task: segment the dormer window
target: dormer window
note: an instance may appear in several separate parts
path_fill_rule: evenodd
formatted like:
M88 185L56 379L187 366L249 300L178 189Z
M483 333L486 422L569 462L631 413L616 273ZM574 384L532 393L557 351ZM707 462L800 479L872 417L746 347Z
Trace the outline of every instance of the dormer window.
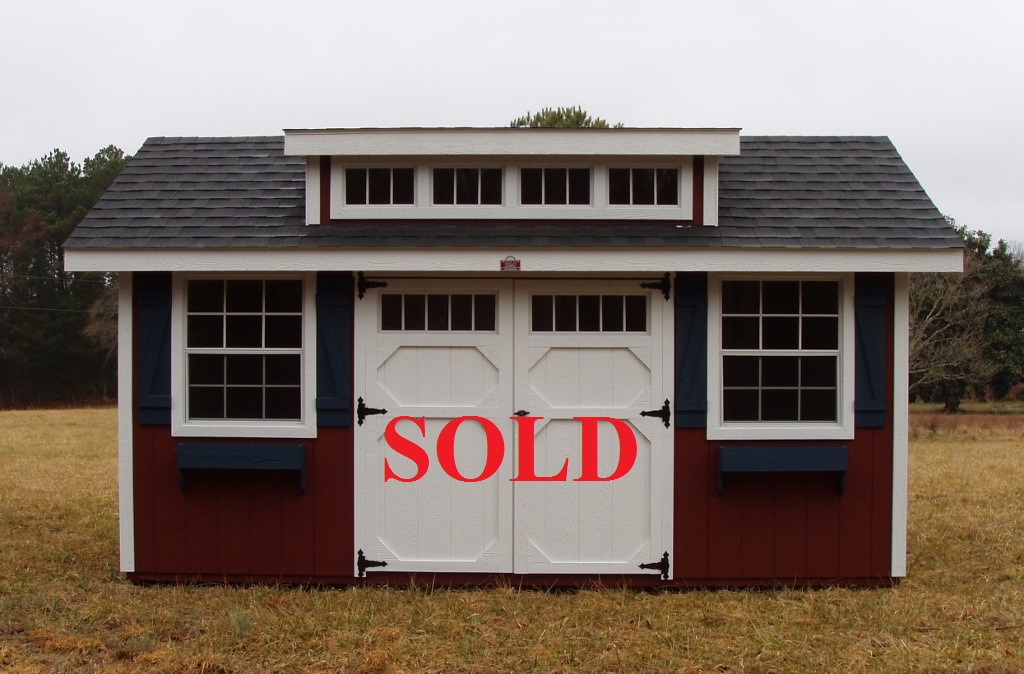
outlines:
M525 205L591 205L591 170L587 168L522 168L521 173L521 203Z
M679 205L679 171L675 168L610 168L609 173L609 205Z
M433 204L438 205L502 205L502 196L503 173L501 168L434 168L433 173Z
M345 168L345 205L409 205L414 203L414 170L410 168Z

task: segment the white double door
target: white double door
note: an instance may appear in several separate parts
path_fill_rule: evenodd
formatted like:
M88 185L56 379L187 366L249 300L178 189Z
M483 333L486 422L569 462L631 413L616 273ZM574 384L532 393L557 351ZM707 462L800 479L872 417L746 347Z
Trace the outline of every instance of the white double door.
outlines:
M368 559L387 562L386 571L541 573L642 573L639 564L658 561L672 541L672 433L661 418L639 414L663 407L671 380L672 306L659 292L642 289L637 281L389 280L386 288L369 290L356 304L355 394L371 412L356 429L355 543ZM527 471L528 457L532 445L534 470Z

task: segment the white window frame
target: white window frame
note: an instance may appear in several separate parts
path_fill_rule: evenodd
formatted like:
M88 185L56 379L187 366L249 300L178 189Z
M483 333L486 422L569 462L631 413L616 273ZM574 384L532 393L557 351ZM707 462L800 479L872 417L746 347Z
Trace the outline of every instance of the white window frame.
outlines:
M342 178L340 182L340 205L345 208L362 209L373 209L414 208L418 205L417 196L417 167L403 164L395 165L391 164L383 165L368 163L362 164L342 165L341 170ZM385 204L369 204L369 171L375 169L385 169L390 172L389 179L390 201ZM395 204L394 199L394 170L412 170L413 202L408 204ZM348 203L348 196L347 173L351 170L366 170L366 203Z
M204 273L200 274L175 274L172 282L171 357L172 437L260 438L315 438L317 434L315 401L316 397L316 275L311 273L295 274L267 274ZM186 318L185 294L187 281L196 279L211 280L301 280L303 284L303 331L301 353L301 418L295 421L273 420L188 420L186 415L187 387L185 326Z
M591 165L579 164L522 164L516 167L517 190L516 203L521 207L527 209L544 209L545 213L555 209L567 209L574 210L594 208L595 204L595 167ZM569 179L568 170L588 170L589 200L587 204L553 203L545 203L546 193L545 173L550 170L563 170L567 171L566 178L567 201L569 188ZM542 174L542 204L526 204L522 202L522 170L540 170Z
M797 275L749 274L709 274L708 319L707 339L708 405L707 437L711 440L849 440L854 438L855 352L854 274ZM731 280L761 281L772 280L823 281L838 281L840 289L839 328L839 369L837 385L838 407L838 422L767 422L763 421L725 422L723 418L723 350L721 346L722 304L722 282Z

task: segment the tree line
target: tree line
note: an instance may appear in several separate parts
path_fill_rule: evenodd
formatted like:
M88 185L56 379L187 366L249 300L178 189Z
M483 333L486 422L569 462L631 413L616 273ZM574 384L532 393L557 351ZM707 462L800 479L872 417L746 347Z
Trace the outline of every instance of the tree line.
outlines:
M79 165L59 149L19 167L0 165L0 408L74 403L112 398L116 392L116 278L112 274L64 272L62 243L93 206L130 159L119 149L109 145Z
M120 149L110 145L78 165L59 149L19 167L0 165L0 408L110 400L116 395L117 285L116 274L64 272L62 243L130 160ZM1018 395L1024 372L1024 248L1001 240L993 244L991 235L979 230L970 230L949 218L965 245L965 273L910 275L910 399L942 402L948 411L955 411L964 398L997 399ZM579 108L547 110L513 120L511 126L551 126L560 119L562 126L608 126L604 120L591 118Z

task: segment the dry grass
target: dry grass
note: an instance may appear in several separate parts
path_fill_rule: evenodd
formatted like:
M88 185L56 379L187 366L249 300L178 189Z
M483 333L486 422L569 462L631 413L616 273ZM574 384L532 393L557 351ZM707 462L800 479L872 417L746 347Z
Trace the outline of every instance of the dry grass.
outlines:
M115 414L113 410L0 412L0 672L513 672L517 671L826 672L894 671L1002 673L1024 670L1024 464L1020 461L1024 416L915 415L912 421L909 577L895 589L720 591L651 594L622 590L598 590L553 594L504 588L476 591L362 588L344 590L259 587L136 587L123 580L117 572Z

